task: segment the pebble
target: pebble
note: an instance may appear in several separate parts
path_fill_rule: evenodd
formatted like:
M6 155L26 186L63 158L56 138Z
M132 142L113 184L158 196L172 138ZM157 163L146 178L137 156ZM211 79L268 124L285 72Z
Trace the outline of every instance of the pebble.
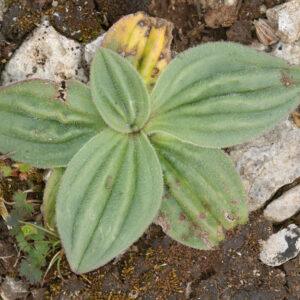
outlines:
M271 266L278 266L283 264L289 260L297 256L300 251L300 228L294 224L290 224L287 228L281 230L275 234L270 236L267 241L262 241L262 249L260 253L260 260L265 264Z
M300 177L300 131L293 122L289 120L285 120L272 129L261 136L240 145L232 147L230 153L230 157L241 177L244 187L249 211L253 211L262 207L275 193L280 187L293 182Z
M73 78L80 80L84 82L87 80L83 70L80 65L81 63L81 47L79 43L73 40L67 38L58 33L53 27L49 25L48 21L44 21L40 27L35 30L32 34L16 51L12 58L7 64L3 73L3 85L13 82L26 79L35 78L48 79L56 81L62 81Z
M100 23L100 19L95 8L94 1L92 0L78 0L74 1L64 0L58 1L52 1L52 10L50 14L50 21L54 28L66 36L66 37L74 39L81 42L89 42L95 38L99 33L101 28Z
M291 64L298 65L300 66L300 38L299 40L291 44L280 42L278 44L274 45L272 52L270 54L277 57L281 58L285 60Z
M228 1L224 0L224 1L217 2L215 6L209 1L206 6L209 7L205 15L204 19L207 26L213 28L225 27L229 27L237 21L238 13L238 8L237 1ZM218 7L216 8L211 8L213 7Z
M1 32L10 42L14 42L18 43L22 41L26 35L32 31L41 20L42 13L41 8L38 1L29 1L11 0L9 1L4 1L6 5L6 10L3 16L3 21L2 25Z
M25 297L28 293L28 291L23 281L7 276L6 277L0 288L0 294L3 299L4 300L13 300L21 298L25 298Z
M266 11L267 18L275 25L277 29L276 34L281 38L283 42L292 43L300 38L300 0L293 0L274 7Z
M226 35L229 41L237 42L246 45L251 44L252 38L251 32L252 28L252 22L247 20L239 20L234 23L226 33Z
M270 203L264 211L264 217L269 220L275 223L279 223L284 221L288 219L294 215L299 211L300 211L300 185L297 185L297 186L291 189L282 195L282 196Z
M198 1L200 3L202 8L205 9L220 9L221 7L228 6L235 6L238 4L238 0L223 0L219 1L213 0L195 0Z
M98 36L93 42L86 44L85 48L84 49L84 57L87 63L90 64L91 64L93 58L95 54L97 48L100 47L101 43L104 38L105 34Z

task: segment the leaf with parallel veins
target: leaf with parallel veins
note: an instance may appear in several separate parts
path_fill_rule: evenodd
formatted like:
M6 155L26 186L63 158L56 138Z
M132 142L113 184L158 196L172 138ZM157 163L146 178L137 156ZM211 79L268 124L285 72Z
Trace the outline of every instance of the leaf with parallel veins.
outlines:
M221 150L201 148L181 141L170 136L161 134L156 134L151 137L151 141L156 149L164 174L164 181L166 185L165 192L160 213L157 219L158 223L162 225L164 231L174 239L186 245L196 248L208 250L217 245L220 241L224 239L224 234L223 229L228 230L233 228L237 225L246 223L248 214L241 181L237 173L228 158Z
M288 65L285 61L236 44L219 42L202 45L188 50L177 56L168 66L160 77L151 95L152 107L151 119L144 130L149 134L156 132L165 132L187 142L204 147L215 148L227 147L242 142L271 128L288 114L294 108L300 103L300 71L299 67Z
M103 129L105 125L92 102L89 89L85 86L77 82L71 82L68 88L68 94L65 102L58 100L58 94L59 86L53 82L42 80L29 80L8 86L0 89L0 151L4 153L12 152L11 157L17 160L31 164L33 166L44 168L66 166L76 152L92 137Z
M73 158L63 176L58 196L56 209L58 229L71 267L75 272L82 273L98 268L108 262L127 248L141 236L157 214L161 203L163 181L160 166L156 154L144 133L133 135L125 135L109 129L104 131L89 141Z

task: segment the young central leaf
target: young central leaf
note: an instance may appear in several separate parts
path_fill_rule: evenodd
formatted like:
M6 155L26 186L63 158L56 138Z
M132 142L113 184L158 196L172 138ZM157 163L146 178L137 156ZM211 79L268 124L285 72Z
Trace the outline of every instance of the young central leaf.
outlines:
M137 135L124 135L110 129L107 129L90 140L72 159L63 177L58 196L56 209L58 229L71 267L76 273L83 273L100 267L125 250L142 235L157 214L161 203L163 181L161 170L156 154L144 133Z
M91 89L94 103L105 121L111 128L124 133L135 132L142 129L148 119L150 112L150 100L145 86L142 79L136 70L125 60L117 54L110 50L103 48L97 50L92 66L91 73Z

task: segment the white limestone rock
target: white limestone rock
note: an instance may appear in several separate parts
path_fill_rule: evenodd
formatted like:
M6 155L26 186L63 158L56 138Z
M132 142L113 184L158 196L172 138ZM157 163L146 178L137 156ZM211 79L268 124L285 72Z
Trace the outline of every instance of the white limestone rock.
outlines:
M95 40L90 43L86 44L84 51L84 55L85 59L88 64L92 64L91 63L95 54L97 48L100 47L101 44L105 36L105 34L103 34L95 39Z
M49 25L48 21L44 21L17 50L6 66L3 72L3 85L9 84L9 83L26 79L37 78L54 80L58 82L70 79L77 79L86 82L87 79L81 66L81 47L79 43L73 40L67 38L58 33L53 27Z
M29 292L26 287L23 281L7 276L4 281L1 285L0 289L0 293L1 299L6 300L24 299L26 296Z
M299 185L284 193L282 196L275 200L270 203L264 211L264 217L269 220L275 223L279 223L284 221L288 219L294 215L299 211L300 211L300 185Z
M258 209L264 205L264 203L272 197L278 189L284 185L292 183L296 179L300 177L300 129L295 126L293 122L289 120L285 120L270 131L259 137L251 140L243 144L235 146L231 148L230 157L241 177L244 187L249 211L253 211Z
M291 224L285 229L280 230L279 232L270 236L267 241L262 241L262 249L260 253L260 260L265 264L271 266L278 266L297 256L300 251L300 228L295 225L296 224Z
M270 54L279 58L281 58L285 60L291 64L298 65L300 66L300 38L297 42L290 44L285 43L281 42L277 43L273 48L273 50Z
M300 38L300 0L293 0L280 5L279 5L267 10L266 13L268 20L276 26L277 30L276 32L277 36L281 38L284 42L288 43L292 43Z

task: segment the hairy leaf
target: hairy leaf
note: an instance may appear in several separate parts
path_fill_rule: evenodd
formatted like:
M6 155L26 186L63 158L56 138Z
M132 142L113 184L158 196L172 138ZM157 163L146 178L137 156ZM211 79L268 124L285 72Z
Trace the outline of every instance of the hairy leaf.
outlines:
M20 267L20 274L21 276L25 276L30 282L32 284L37 283L41 280L42 276L42 272L39 267L37 267L29 263L27 260L23 259L21 262Z
M157 152L163 170L166 186L160 213L157 219L159 224L163 227L164 231L174 239L189 246L201 249L210 249L218 244L224 237L224 229L228 230L239 224L244 224L247 220L247 209L244 197L242 185L238 175L227 157L221 150L201 148L187 143L182 142L169 136L161 134L155 134L151 139Z
M32 215L33 208L32 204L28 203L26 203L26 194L21 192L19 192L14 194L13 199L16 203L13 208L13 209L10 213L9 217L7 219L7 223L9 226L13 226L17 225L18 221L23 221L27 218Z
M142 128L148 119L150 112L150 103L148 94L141 77L135 69L125 60L117 54L110 50L104 48L100 48L96 52L91 70L91 90L95 104L106 123L112 128L120 132L127 133L137 131Z
M104 131L89 141L72 159L63 177L58 195L56 210L58 228L67 257L72 269L78 273L83 273L97 268L103 265L122 252L141 236L156 215L160 207L162 192L162 176L160 166L156 155L146 136L142 133L138 135L124 135L109 129Z
M46 184L46 186L44 192L42 210L44 218L44 222L45 226L54 229L56 225L55 222L55 209L57 196L62 176L63 176L65 169L66 168L55 168L52 172Z
M300 101L300 67L290 66L284 61L239 45L231 43L211 43L192 48L179 55L170 63L158 80L151 96L152 108L151 120L145 129L147 133L160 132L165 132L177 137L184 141L190 142L205 147L224 147L242 142L269 129L286 116Z
M58 85L49 81L39 80L31 80L14 84L0 89L0 151L4 153L11 152L14 159L39 167L52 167L65 166L79 149L92 137L101 131L105 125L92 102L89 89L83 85L77 82L70 82L65 102L59 98L59 89Z

